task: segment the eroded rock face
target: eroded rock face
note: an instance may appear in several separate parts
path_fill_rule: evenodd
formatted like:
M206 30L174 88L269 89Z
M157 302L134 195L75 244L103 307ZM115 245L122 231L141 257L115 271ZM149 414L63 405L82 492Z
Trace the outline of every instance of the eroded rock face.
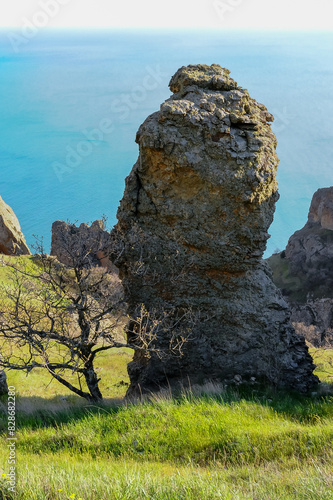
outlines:
M264 106L258 103L229 76L229 71L217 65L182 67L171 80L170 87L174 95L161 105L160 111L150 115L138 131L139 157L126 181L125 193L118 211L118 224L112 233L124 245L116 263L119 268L131 315L142 302L148 310L176 311L178 315L190 308L197 319L189 341L183 349L183 356L162 361L154 355L147 357L137 352L129 368L131 382L130 395L137 390L153 390L162 385L189 379L193 382L215 379L230 380L239 375L245 380L253 377L266 379L278 385L305 391L318 380L311 374L314 367L304 341L297 337L289 322L289 313L286 303L272 281L270 272L262 260L278 194L275 176L278 162L275 150L277 141L268 123L274 119ZM160 349L166 348L167 340L159 338Z
M69 224L63 221L55 221L52 226L51 255L56 257L59 261L67 266L71 267L76 258L77 251L83 256L87 255L89 258L85 260L93 265L100 265L111 270L117 269L112 264L109 258L110 248L110 233L106 231L102 220L97 220L92 223L90 227L87 223L81 223L79 227L74 224Z
M313 300L309 299L304 303L300 303L294 302L290 303L291 313L291 321L297 333L304 336L309 343L315 347L333 347L333 299L329 298L322 298Z
M300 277L303 283L303 277L306 281L305 287L308 293L315 292L319 285L326 288L327 292L322 291L320 296L332 296L327 294L333 291L333 274L331 271L331 265L333 257L333 187L316 190L312 200L308 216L308 220L304 227L300 230L295 232L289 239L285 252L285 256L289 263L291 273Z
M312 199L308 217L308 221L311 225L311 223L318 223L324 229L333 230L333 187L329 187L317 190Z
M29 255L30 251L23 236L19 222L13 210L5 203L0 196L0 254L20 256L18 255Z
M268 260L273 269L275 282L281 289L290 306L292 314L291 319L296 326L296 331L305 335L306 339L317 347L322 346L333 345L333 270L332 266L333 258L333 187L318 189L312 199L307 222L303 228L295 232L289 239L287 247L281 254L273 256Z

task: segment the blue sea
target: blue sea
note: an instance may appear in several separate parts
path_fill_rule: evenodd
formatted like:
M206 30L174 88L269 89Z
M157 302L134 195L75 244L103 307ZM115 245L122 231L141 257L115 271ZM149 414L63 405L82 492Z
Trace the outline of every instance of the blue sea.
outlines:
M137 158L138 152L135 136L140 124L170 96L168 85L171 76L183 65L202 63L208 64L217 63L231 70L231 76L256 99L264 104L275 116L273 129L277 136L280 162L278 177L281 198L277 204L274 222L271 227L266 256L285 247L290 235L305 224L312 195L319 187L333 186L333 33L314 33L170 31L166 32L104 31L40 31L19 46L11 31L2 30L0 36L0 195L16 212L29 245L34 242L34 235L43 236L48 251L50 243L52 221L59 220L89 222L107 215L109 228L116 222L116 211L124 189L124 182Z

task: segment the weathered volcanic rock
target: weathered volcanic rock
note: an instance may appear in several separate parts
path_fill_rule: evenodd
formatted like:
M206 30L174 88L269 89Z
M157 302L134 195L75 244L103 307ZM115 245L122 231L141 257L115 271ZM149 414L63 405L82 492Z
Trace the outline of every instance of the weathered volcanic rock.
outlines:
M19 222L13 210L5 203L0 196L0 254L11 255L29 255L30 251L23 236Z
M229 76L229 71L218 66L196 65L181 68L171 80L170 87L174 95L161 105L160 111L150 115L140 128L136 139L140 149L139 158L127 179L125 191L117 216L119 221L112 234L119 242L121 254L115 262L119 268L131 314L143 303L148 310L165 310L177 317L190 308L197 319L188 342L183 349L183 356L162 361L155 355L145 356L137 352L129 368L131 383L129 394L135 394L136 390L153 390L165 384L188 380L199 382L208 379L231 380L235 377L265 379L278 385L305 391L318 381L312 373L314 368L304 340L297 336L290 324L288 307L272 281L270 272L262 259L278 196L275 176L278 162L275 150L277 141L268 123L274 119L264 106L258 103ZM164 350L168 344L167 338L160 337L158 346Z
M285 251L272 256L268 261L273 271L274 280L277 286L281 288L282 292L289 304L292 312L291 320L296 326L296 331L306 336L307 340L316 346L333 345L333 339L333 201L333 187L316 190L310 206L307 222L303 228L295 232L290 238Z
M63 221L55 221L52 226L51 255L56 257L62 263L70 267L77 258L77 252L84 257L88 264L99 265L112 269L116 269L109 260L110 248L110 233L106 231L102 220L96 220L90 226L84 222L77 227L75 224L69 224Z

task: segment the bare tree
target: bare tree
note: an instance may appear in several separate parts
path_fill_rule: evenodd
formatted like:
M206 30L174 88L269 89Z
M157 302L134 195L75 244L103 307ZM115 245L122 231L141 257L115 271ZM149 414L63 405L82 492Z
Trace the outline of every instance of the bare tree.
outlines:
M0 367L7 369L24 370L28 372L35 368L45 368L59 382L76 394L90 401L102 400L98 377L95 366L96 357L101 353L113 348L127 347L149 353L153 352L160 356L174 354L181 355L181 348L187 339L179 326L190 312L186 312L180 317L176 318L164 313L148 312L143 305L139 307L135 316L129 323L128 340L119 334L119 325L123 322L126 309L121 282L116 274L93 263L89 250L78 237L72 239L64 238L63 245L71 260L71 268L62 264L54 257L45 254L41 245L36 246L37 253L30 268L18 258L15 264L6 262L11 269L11 284L1 286L0 313ZM169 342L167 352L160 352L155 347L156 338L162 334ZM67 375L75 375L76 382L69 381ZM177 331L177 336L172 332Z

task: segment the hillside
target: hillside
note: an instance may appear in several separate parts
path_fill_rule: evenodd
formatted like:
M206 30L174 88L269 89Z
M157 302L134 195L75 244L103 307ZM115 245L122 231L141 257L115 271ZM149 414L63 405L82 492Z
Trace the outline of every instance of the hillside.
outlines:
M204 386L185 389L181 395L173 399L168 390L136 404L108 402L101 405L76 406L74 401L59 401L59 410L33 398L18 395L17 440L18 472L20 479L16 496L5 495L6 447L5 439L0 446L0 490L6 499L27 500L110 500L117 499L140 500L255 499L313 499L328 500L333 498L332 464L333 416L332 397L324 395L329 386L307 398L295 394L272 391L261 387L230 389L211 383ZM6 437L4 421L1 426L1 435ZM0 412L4 407L6 401L2 400ZM27 382L22 382L22 393Z
M333 269L332 265L333 259L333 187L318 190L314 195L310 207L307 222L303 228L292 235L285 250L281 253L272 255L267 261L273 273L274 282L289 303L292 313L291 319L298 332L306 336L307 340L317 346L327 344L332 346L333 338Z
M8 474L6 435L6 397L0 398L0 434L2 438L0 446L0 498L4 500L106 500L123 499L134 500L261 499L313 499L328 500L333 498L332 464L333 414L332 384L333 370L333 350L310 349L317 367L316 373L324 383L319 389L306 397L292 392L277 391L253 382L251 386L241 384L230 386L208 382L203 386L184 387L181 394L174 395L168 390L150 397L140 398L136 401L123 400L129 381L126 368L133 354L129 349L116 349L101 355L96 365L105 401L94 405L74 395L55 381L42 369L33 369L29 374L15 371L8 371L8 384L16 388L16 446L18 482L15 496L6 489ZM21 262L22 268L31 269L35 265L29 256L21 258L5 257L5 262ZM11 270L3 265L0 269L0 279L9 286L11 282Z

